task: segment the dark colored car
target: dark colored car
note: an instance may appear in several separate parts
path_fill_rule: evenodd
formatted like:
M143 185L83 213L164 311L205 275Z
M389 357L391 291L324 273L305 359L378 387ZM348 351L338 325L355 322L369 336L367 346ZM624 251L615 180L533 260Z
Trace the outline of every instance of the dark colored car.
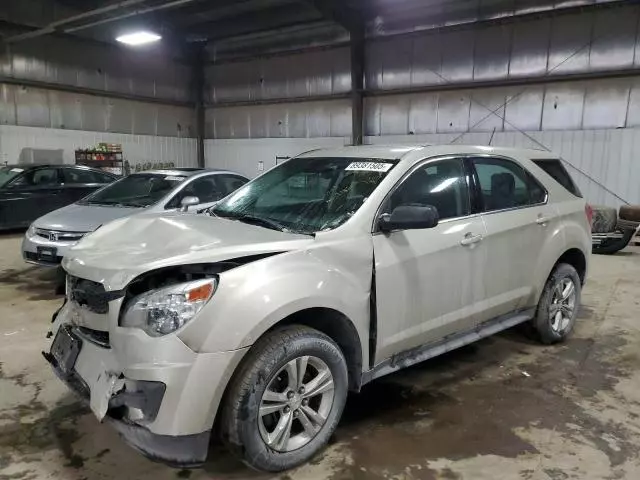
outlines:
M0 229L27 227L31 222L47 213L77 201L94 191L118 179L117 175L83 166L75 165L7 165L0 168Z

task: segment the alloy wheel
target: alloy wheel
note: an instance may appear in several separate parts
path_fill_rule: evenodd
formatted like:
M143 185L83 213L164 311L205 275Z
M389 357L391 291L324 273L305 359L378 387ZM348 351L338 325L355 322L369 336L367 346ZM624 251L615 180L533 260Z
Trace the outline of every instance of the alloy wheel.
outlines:
M565 277L558 280L554 286L552 292L552 300L549 309L549 315L550 325L553 331L559 334L563 333L569 326L573 317L576 306L576 289L573 279Z
M262 439L271 448L280 452L289 452L302 447L310 442L315 437L325 424L334 401L334 383L332 374L325 361L313 356L301 356L289 361L270 380L262 396L259 410L258 425Z

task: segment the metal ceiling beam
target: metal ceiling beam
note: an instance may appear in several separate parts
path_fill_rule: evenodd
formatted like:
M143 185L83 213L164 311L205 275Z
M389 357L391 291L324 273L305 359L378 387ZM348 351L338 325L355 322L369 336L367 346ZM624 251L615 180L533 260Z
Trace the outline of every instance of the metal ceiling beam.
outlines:
M310 8L293 8L289 5L271 9L264 12L253 12L217 22L194 25L184 32L188 35L195 36L201 35L208 40L226 40L235 37L271 31L309 22L315 22L320 19L320 15Z
M56 32L61 26L77 21L103 14L115 10L139 4L148 0L126 0L95 9L91 10L53 22L43 27L33 31L13 36L4 40L5 42L10 43L37 37Z
M204 11L199 5L194 8L188 8L180 12L180 16L174 20L175 25L180 28L192 25L211 22L234 16L259 10L263 11L267 8L288 4L297 3L298 0L237 0L229 5L215 6Z
M311 5L327 19L335 22L350 32L359 30L363 28L364 22L360 19L354 11L344 5L344 1L328 0L304 0Z

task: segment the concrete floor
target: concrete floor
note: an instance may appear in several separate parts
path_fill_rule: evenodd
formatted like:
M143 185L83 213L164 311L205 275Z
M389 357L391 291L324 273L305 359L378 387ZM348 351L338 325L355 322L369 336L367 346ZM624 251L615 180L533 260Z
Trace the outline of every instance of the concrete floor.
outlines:
M0 235L0 480L54 479L251 479L255 478L304 479L530 479L640 479L640 332L638 309L640 302L640 248L630 249L612 257L594 256L579 323L572 339L562 346L544 347L531 342L518 331L508 332L367 385L361 394L350 396L343 420L331 445L311 463L286 474L271 476L250 471L214 445L204 470L180 471L150 462L123 444L109 427L99 424L83 405L76 400L54 376L40 355L49 319L62 300L52 293L52 274L23 264L19 256L20 234Z

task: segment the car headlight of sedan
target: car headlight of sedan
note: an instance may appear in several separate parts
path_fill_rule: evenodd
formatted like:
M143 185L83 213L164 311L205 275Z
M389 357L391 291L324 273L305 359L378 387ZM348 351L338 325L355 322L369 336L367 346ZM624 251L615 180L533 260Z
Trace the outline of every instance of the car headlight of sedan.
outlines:
M37 227L36 229L35 222L31 224L30 225L27 231L27 236L34 236L36 233Z
M145 331L148 335L156 337L166 335L175 331L194 318L207 303L215 292L217 285L217 278L207 278L178 284L144 293L132 299L121 320L120 325L124 327L139 328Z

